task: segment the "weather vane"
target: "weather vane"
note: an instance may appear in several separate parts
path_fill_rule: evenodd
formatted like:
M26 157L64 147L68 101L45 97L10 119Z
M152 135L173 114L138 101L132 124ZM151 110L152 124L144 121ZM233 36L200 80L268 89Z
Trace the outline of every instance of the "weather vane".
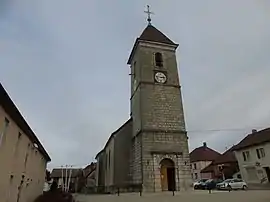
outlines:
M151 6L147 5L147 11L143 11L148 14L148 16L147 20L149 25L151 25L151 14L155 14L154 13L150 11L150 7Z

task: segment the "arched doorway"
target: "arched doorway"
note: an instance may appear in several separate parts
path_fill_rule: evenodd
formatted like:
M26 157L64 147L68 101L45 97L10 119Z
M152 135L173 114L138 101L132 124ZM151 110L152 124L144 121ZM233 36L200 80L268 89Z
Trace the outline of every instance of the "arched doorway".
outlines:
M161 185L162 191L172 191L176 190L175 184L175 165L173 161L171 159L165 158L160 163L160 169Z

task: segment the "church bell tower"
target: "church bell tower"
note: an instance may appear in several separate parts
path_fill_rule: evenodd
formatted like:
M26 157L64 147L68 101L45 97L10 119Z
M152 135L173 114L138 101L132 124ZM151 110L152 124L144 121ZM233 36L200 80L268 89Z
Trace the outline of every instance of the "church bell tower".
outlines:
M168 190L172 191L185 190L191 186L191 178L188 143L188 139L185 124L181 93L176 57L176 50L178 45L171 40L151 24L150 12L148 6L148 24L140 36L136 40L129 58L128 63L131 69L131 95L130 102L131 110L130 114L133 122L132 164L131 171L133 183L138 184L142 184L143 191L150 192L155 192Z

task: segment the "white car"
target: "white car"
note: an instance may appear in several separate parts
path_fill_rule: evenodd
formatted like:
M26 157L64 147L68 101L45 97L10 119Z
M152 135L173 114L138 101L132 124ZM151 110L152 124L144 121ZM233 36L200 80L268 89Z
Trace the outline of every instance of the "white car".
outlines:
M246 183L247 182L245 182L241 179L228 179L224 181L220 183L219 183L216 185L217 189L222 190L234 190L241 189L246 190L248 187Z

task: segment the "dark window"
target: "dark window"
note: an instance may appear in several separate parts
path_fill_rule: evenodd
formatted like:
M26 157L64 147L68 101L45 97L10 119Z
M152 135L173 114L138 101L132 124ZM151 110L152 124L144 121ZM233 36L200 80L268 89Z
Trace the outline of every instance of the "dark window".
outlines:
M260 159L264 157L265 157L265 155L264 148L258 148L260 149L256 149L256 151L258 159Z
M155 63L157 67L163 67L163 61L162 54L158 52L156 53L155 54Z
M194 163L194 169L197 169L196 163Z
M22 135L19 131L18 136L18 137L15 148L15 155L16 157L18 153L18 149L20 145L21 140L20 142Z
M9 124L9 120L6 118L5 117L3 128L0 128L0 147L1 145L3 140L8 128Z
M246 151L242 152L242 153L244 161L249 161L250 160L250 156L249 151Z

